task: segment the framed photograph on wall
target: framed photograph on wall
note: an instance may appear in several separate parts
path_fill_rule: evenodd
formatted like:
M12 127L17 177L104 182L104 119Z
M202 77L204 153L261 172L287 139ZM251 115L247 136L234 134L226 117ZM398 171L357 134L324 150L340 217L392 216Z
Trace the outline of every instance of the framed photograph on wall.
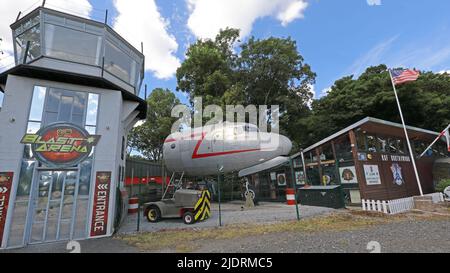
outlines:
M358 180L357 179L355 166L348 166L346 167L340 167L339 170L341 182L341 184L358 184Z
M285 173L281 173L277 175L277 178L278 186L286 186L287 182L286 181L286 177Z
M305 185L306 183L305 174L304 176L304 171L296 171L295 174L296 184L299 185Z

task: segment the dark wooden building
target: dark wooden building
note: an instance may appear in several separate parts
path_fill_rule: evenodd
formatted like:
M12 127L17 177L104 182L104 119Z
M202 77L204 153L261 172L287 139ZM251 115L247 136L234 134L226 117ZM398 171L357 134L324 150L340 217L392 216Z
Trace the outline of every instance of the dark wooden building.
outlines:
M305 169L300 152L292 156L294 175L292 175L288 160L279 165L254 174L248 175L260 193L261 199L272 200L283 200L285 188L294 188L293 179L296 183L296 187L300 188L306 185L323 186L341 185L347 204L359 204L362 199L389 200L420 194L418 188L402 125L400 124L368 117L352 125L303 150ZM426 156L416 161L423 191L428 194L434 191L433 165L436 159L448 157L448 152L444 141L439 141ZM437 137L438 133L419 128L408 126L408 132L415 155L421 154L432 141ZM287 183L280 183L284 178ZM306 177L303 173L306 168Z

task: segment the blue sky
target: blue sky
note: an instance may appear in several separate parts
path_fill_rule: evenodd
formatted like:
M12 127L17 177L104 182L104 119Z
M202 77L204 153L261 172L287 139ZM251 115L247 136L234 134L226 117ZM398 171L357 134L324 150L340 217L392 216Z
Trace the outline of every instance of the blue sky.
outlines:
M240 10L233 6L233 1L211 0L207 3L203 0L136 0L123 2L122 6L110 0L78 0L85 1L93 7L89 15L95 19L100 19L105 9L109 10L111 26L115 24L118 16L123 15L116 27L126 33L136 25L142 26L142 33L147 32L146 28L153 27L154 23L163 22L159 29L152 30L151 35L161 34L157 40L148 35L143 43L154 50L146 52L147 60L158 58L158 62L150 62L145 81L150 90L160 87L176 90L176 80L173 74L178 63L183 61L186 48L198 38L212 36L213 30L208 25L226 27L227 21L246 26L242 39L246 40L251 34L257 38L278 37L291 37L297 41L300 52L308 63L317 74L317 82L314 88L317 97L324 95L324 91L342 76L361 73L368 66L383 63L393 66L402 66L438 72L450 69L450 0L346 0L342 1L330 0L278 0L280 7L268 6L268 1L240 0L249 3L249 8ZM184 102L188 101L182 94L176 94ZM128 6L143 3L141 7L126 7L125 2ZM161 67L170 63L163 72L159 71ZM146 14L146 8L155 10ZM146 4L151 3L156 4L156 8ZM168 55L160 60L158 55ZM124 34L125 38L129 37L134 34ZM164 54L155 55L156 51ZM159 17L155 22L153 17Z

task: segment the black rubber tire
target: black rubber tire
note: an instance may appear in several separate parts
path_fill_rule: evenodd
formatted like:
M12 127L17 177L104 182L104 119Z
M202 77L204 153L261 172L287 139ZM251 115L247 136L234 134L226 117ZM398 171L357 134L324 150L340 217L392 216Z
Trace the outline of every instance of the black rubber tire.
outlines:
M145 215L148 221L152 223L155 223L161 220L161 214L160 209L156 206L150 206L147 210Z
M186 225L191 225L195 223L195 218L193 213L189 211L188 211L183 214L183 220Z

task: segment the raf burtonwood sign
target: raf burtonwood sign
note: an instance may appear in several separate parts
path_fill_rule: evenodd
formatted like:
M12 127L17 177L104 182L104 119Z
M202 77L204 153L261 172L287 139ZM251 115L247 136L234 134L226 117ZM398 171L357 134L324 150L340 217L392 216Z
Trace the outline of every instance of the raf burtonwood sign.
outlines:
M89 156L93 147L97 145L98 141L100 140L100 136L96 135L91 135L84 129L73 124L61 123L55 123L39 130L36 134L26 134L22 139L21 144L31 144L31 147L34 154L39 161L49 166L56 167L69 167L77 165Z

